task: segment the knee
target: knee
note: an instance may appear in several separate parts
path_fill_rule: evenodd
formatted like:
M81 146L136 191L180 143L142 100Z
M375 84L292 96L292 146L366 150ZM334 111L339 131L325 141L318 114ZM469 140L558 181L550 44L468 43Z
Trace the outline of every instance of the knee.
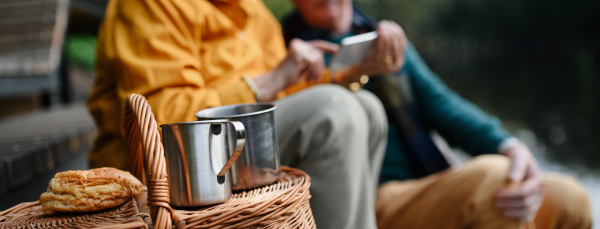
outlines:
M471 193L477 197L478 201L491 200L489 197L494 195L499 190L503 188L507 183L507 176L510 165L510 161L507 157L500 155L483 155L474 158L466 162L457 170L458 178L463 182L462 184L469 188Z
M481 179L489 180L489 182L499 184L499 188L505 183L510 165L510 160L506 156L498 155L483 155L474 158L463 165L462 168L468 176L477 177Z
M342 87L337 85L322 85L314 88L313 93L317 94L316 98L319 98L321 104L321 108L318 115L322 115L328 121L333 123L342 127L351 128L361 126L366 126L368 119L365 109L361 105L358 99L353 93Z
M344 105L348 103L358 103L353 93L341 86L332 84L325 84L319 85L308 89L315 98L319 98L317 102L322 102L322 105L330 105L328 106L335 105L331 103Z
M371 132L370 134L382 138L386 138L388 131L388 122L386 113L384 108L380 100L372 93L368 91L364 90L360 90L355 92L361 103L366 113L369 120L369 125Z
M587 193L585 189L577 180L570 176L555 174L544 176L543 184L546 196L546 200L544 203L543 208L552 208L567 220L563 224L573 226L570 228L589 228L592 222L591 215L591 208Z
M314 102L316 105L315 112L312 117L318 122L314 127L318 129L310 132L314 134L313 138L326 139L334 140L339 144L343 144L352 141L358 141L362 138L366 141L367 126L369 121L365 110L357 98L353 93L342 87L337 85L320 85L309 89L314 98L319 98Z

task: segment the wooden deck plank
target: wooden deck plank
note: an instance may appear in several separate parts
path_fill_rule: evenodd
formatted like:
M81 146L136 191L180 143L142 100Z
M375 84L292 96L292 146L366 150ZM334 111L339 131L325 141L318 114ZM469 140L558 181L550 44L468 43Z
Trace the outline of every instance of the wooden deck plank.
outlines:
M0 162L0 196L2 196L7 193L9 189L8 185L8 181L5 163L4 162Z
M6 166L7 178L9 189L14 189L26 183L34 178L35 174L33 159L32 153L28 152L2 152L0 155L0 161L4 162L5 166Z
M0 181L0 196L26 183L32 180L37 176L43 175L63 164L67 163L91 147L95 134L94 122L83 104L44 111L40 111L17 117L7 119L0 121L0 166L0 178L5 177L4 184Z

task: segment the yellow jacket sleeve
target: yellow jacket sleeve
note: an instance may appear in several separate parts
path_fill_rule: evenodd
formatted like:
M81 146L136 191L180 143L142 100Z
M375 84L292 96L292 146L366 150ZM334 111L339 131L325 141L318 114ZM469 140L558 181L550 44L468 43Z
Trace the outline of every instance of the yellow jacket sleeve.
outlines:
M219 79L221 82L210 85L202 72L202 68L208 67L217 68L221 66L203 66L207 61L201 59L202 46L202 26L205 20L211 19L206 12L211 10L212 5L205 1L204 6L192 5L185 1L157 1L153 0L141 1L112 1L111 4L118 4L112 14L108 15L104 24L107 28L102 29L99 43L98 56L99 69L111 69L110 72L121 75L116 78L117 96L122 103L130 93L138 93L144 95L148 100L159 124L194 120L194 113L205 108L228 104L254 102L254 97L252 91L241 78L242 74L228 79Z
M162 124L195 120L195 112L210 107L238 103L248 103L255 102L254 94L242 78L246 74L251 77L265 73L277 65L285 56L286 51L279 24L260 0L242 0L238 2L248 15L245 29L241 29L234 25L228 17L207 0L114 0L109 2L103 22L100 29L97 51L96 78L88 99L88 107L99 129L97 138L89 156L90 166L95 167L110 166L126 170L126 157L123 124L125 98L132 93L142 94L148 99L158 124Z

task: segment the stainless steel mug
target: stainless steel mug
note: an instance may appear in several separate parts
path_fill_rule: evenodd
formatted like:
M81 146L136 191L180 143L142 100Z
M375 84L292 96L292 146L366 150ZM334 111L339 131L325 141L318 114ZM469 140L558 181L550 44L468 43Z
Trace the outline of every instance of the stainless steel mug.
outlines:
M239 104L216 107L203 110L196 113L197 120L211 120L226 119L232 121L241 121L246 129L246 144L241 155L232 168L232 190L241 190L248 189L272 183L279 178L280 172L279 150L274 119L274 115L275 105L268 103L257 103L253 104Z
M201 121L177 123L161 125L162 131L170 192L170 204L174 206L187 207L209 205L225 202L231 198L231 173L227 172L239 156L244 148L246 131L242 123L237 121L215 120L213 121ZM234 149L234 152L230 156L230 149Z

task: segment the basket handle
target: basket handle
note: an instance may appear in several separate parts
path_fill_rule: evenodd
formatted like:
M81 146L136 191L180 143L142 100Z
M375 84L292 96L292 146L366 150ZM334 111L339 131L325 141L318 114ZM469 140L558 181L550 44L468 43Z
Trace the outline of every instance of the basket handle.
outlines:
M164 149L161 142L161 138L157 128L157 124L150 107L144 96L137 94L131 94L126 98L124 126L127 144L128 158L128 166L133 175L139 179L148 186L148 203L155 228L164 229L172 229L172 210L169 204L170 200L164 153ZM145 183L144 167L148 169L147 173L149 181Z

